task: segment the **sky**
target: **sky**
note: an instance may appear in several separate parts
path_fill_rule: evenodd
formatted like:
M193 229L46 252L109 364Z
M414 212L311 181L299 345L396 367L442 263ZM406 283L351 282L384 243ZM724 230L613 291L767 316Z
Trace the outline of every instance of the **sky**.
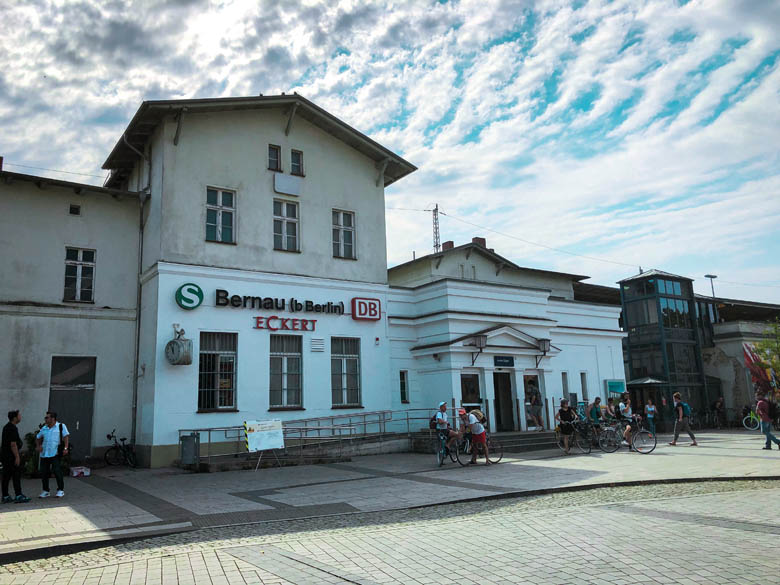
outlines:
M706 273L716 274L715 291L718 296L780 303L780 2L765 0L600 0L540 1L500 0L353 2L193 0L95 1L0 0L0 152L7 170L101 185L101 165L142 100L299 93L417 165L419 170L386 189L388 261L391 266L433 251L430 208L437 203L441 211L441 238L459 245L481 235L498 253L523 266L590 275L592 284L610 284L651 267L694 278L696 292L710 294Z

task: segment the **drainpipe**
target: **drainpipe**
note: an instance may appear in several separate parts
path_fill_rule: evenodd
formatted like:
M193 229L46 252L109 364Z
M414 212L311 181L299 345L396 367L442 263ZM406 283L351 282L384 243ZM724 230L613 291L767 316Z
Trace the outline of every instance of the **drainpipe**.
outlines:
M131 444L135 447L137 436L138 385L138 373L140 358L141 309L142 293L141 277L143 269L144 219L143 217L145 204L150 196L152 169L151 157L135 149L128 143L131 149L139 153L148 164L148 178L146 187L139 194L139 236L137 270L136 313L136 320L134 362L132 397ZM123 139L127 142L123 134ZM140 175L138 182L140 185Z

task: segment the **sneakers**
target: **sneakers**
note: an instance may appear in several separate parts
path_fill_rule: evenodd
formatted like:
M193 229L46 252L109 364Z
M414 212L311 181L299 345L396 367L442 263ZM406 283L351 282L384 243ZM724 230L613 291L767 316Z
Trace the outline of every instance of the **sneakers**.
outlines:
M17 495L14 501L14 503L25 503L30 502L30 498L23 494L18 494L20 495Z
M65 494L63 490L58 490L56 493L56 497L59 498L64 497Z
M50 492L48 491L42 491L40 495L39 494L39 498L47 498L50 496Z
M12 497L9 495L7 495L2 497L2 502L3 504L10 503L14 501Z
M765 450L771 450L771 446L766 446L761 449Z

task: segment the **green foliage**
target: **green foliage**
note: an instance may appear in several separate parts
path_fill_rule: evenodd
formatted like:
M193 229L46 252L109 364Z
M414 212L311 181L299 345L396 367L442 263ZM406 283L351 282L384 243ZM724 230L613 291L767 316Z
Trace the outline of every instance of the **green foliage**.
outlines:
M780 375L780 318L776 318L764 332L765 338L755 344L756 352L762 360L764 366L773 370L776 376Z

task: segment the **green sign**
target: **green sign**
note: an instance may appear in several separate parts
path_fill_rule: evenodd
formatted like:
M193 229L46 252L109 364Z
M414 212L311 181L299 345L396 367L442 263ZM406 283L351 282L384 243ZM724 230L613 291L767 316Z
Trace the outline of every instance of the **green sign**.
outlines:
M187 283L180 286L177 290L175 296L176 303L183 309L188 310L193 310L202 304L204 298L204 294L201 288L197 284L191 283Z
M621 394L625 392L625 383L621 380L605 380L608 394Z

